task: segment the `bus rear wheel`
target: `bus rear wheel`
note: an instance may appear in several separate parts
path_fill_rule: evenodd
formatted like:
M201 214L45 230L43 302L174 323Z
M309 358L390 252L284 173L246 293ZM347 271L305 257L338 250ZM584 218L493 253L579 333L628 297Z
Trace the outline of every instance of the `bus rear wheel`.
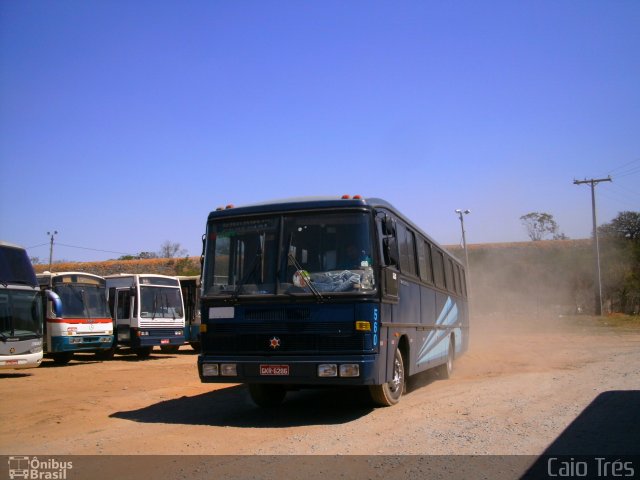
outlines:
M286 391L283 385L263 384L248 384L250 395L255 404L264 408L271 408L279 406L283 401L286 394Z
M374 403L380 406L391 406L397 404L405 390L405 373L402 355L400 350L396 349L394 354L393 375L390 381L381 385L373 385L369 387L370 395Z
M446 362L442 365L439 366L437 372L440 377L444 379L448 379L452 376L453 370L453 366L455 354L455 344L454 339L452 336L450 339Z

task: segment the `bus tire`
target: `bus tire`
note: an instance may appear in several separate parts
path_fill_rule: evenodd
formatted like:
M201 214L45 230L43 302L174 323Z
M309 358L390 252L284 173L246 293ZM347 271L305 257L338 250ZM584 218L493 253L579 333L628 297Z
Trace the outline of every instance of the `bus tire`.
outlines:
M138 358L143 359L149 358L151 354L153 348L152 346L150 347L139 347L134 350Z
M380 385L373 385L369 387L370 397L376 405L385 407L397 404L405 390L405 372L403 358L400 349L397 348L394 355L393 378L387 383Z
M68 364L73 357L73 352L58 352L52 354L52 358L54 362L55 363L61 365Z
M255 404L263 408L273 408L281 405L286 395L286 391L283 385L265 384L248 384L250 395Z
M455 345L454 338L452 335L450 338L448 351L447 352L447 359L445 363L439 366L437 372L439 377L446 379L451 378L453 371L453 367L455 356Z
M180 346L178 345L161 345L160 348L161 352L167 354L177 354L179 350Z

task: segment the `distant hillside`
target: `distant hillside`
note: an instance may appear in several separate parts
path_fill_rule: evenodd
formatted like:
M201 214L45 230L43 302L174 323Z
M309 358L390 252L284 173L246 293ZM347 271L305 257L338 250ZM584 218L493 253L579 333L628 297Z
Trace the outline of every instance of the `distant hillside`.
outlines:
M578 311L591 311L593 307L593 268L591 243L589 239L575 240L555 240L503 243L469 244L469 284L475 310L485 312L510 312L514 314L549 311L557 313L574 313ZM200 257L181 258L57 263L53 266L53 271L82 271L104 276L117 273L155 273L167 275L196 275L200 273ZM445 247L460 259L464 258L461 246L454 245ZM48 265L35 265L38 274L48 269ZM606 280L606 268L603 268L603 281Z
M123 260L114 260L99 262L72 262L56 263L52 265L53 272L72 271L85 272L103 276L120 273L153 273L172 276L179 275L196 275L200 273L200 261L199 257L187 257L183 258L151 259ZM37 274L49 270L49 265L34 265Z

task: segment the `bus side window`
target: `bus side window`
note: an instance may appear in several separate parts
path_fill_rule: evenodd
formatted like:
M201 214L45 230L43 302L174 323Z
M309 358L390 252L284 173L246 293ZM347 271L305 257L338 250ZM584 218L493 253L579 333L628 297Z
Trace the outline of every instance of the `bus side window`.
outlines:
M403 273L407 274L411 274L410 262L409 249L408 232L406 228L403 224L399 223L397 227L397 236L400 255L400 269Z
M433 283L433 276L431 262L431 252L430 245L422 239L418 237L417 244L417 248L419 264L419 275L423 282L431 284Z
M417 276L416 265L415 242L414 233L410 230L404 228L400 231L404 230L404 238L401 245L401 268L403 273L414 276Z
M443 252L436 248L433 254L433 267L435 283L437 287L442 288L446 288L444 272L444 261Z
M456 291L458 294L462 294L462 288L460 274L460 269L459 265L455 264L454 267L454 272L456 287Z
M453 263L450 259L446 259L445 264L445 279L446 287L450 292L455 293L455 285L453 279Z

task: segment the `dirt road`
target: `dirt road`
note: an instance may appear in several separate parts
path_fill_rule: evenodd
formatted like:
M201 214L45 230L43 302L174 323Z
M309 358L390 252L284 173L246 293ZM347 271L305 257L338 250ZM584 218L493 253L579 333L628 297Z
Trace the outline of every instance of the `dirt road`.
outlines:
M470 351L456 362L453 379L443 381L428 373L410 381L409 390L398 405L390 408L372 408L358 390L325 390L290 392L282 408L268 413L253 405L244 386L201 384L198 379L195 353L187 346L174 356L156 352L147 360L117 355L113 361L98 362L90 355L77 356L68 366L56 366L47 359L39 369L1 372L2 404L0 411L0 452L5 455L70 455L171 454L228 455L247 454L394 455L488 455L539 455L551 445L570 454L640 453L640 418L637 412L640 387L640 329L603 326L591 318L503 319L484 317L473 323ZM568 428L583 428L600 420L596 416L581 426L575 423L604 401L594 416L617 415L628 430L610 426L597 434L586 432L573 437L562 434Z

